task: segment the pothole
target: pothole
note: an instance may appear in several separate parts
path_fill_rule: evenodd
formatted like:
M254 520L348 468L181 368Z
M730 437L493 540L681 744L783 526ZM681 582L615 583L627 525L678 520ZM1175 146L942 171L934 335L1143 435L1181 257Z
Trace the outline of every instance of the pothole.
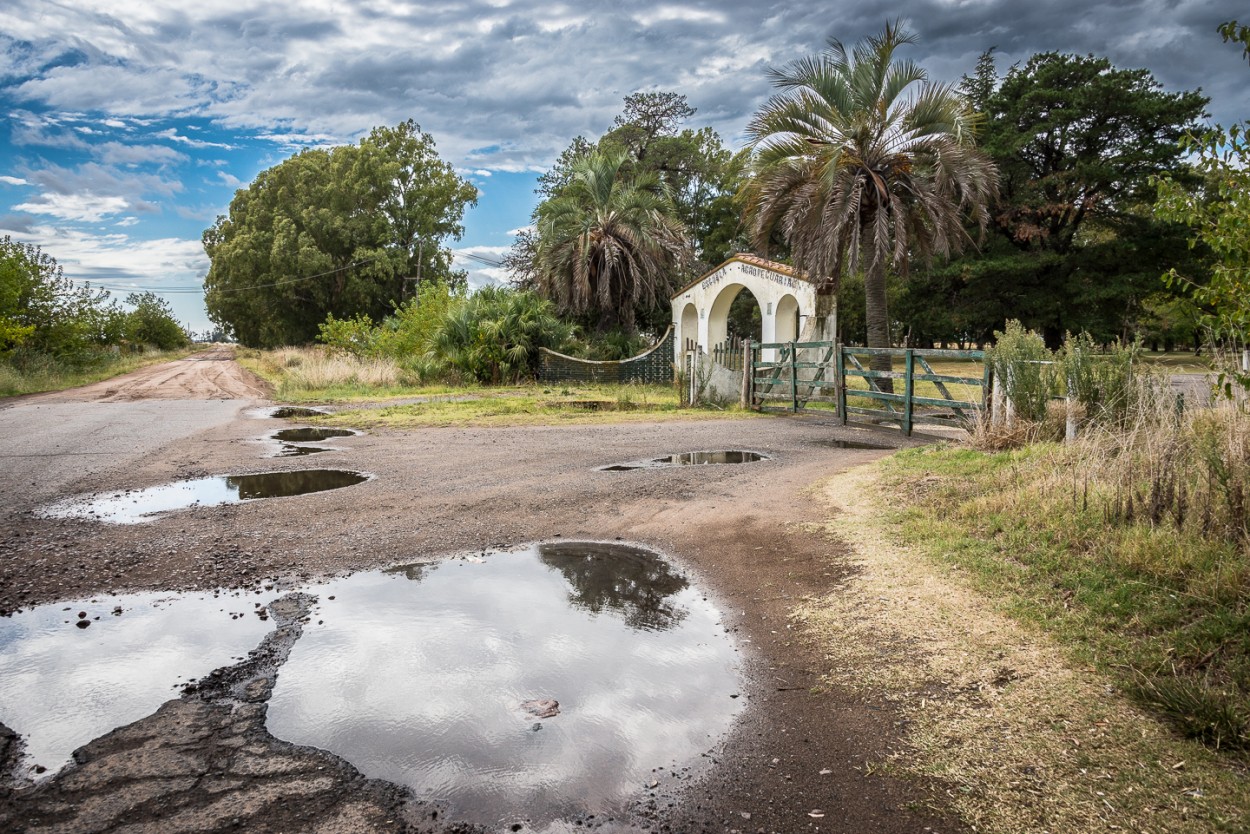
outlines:
M267 416L272 418L289 419L305 419L313 417L325 416L328 412L316 408L292 406L280 406L269 410Z
M741 705L736 656L715 608L689 578L651 550L612 544L561 543L353 575L318 588L320 626L307 630L278 677L268 711L267 728L280 739L336 752L367 775L409 786L421 797L444 802L456 819L498 828L521 821L538 830L557 820L616 811L652 777L652 769L694 763L727 731Z
M371 476L360 472L331 469L305 469L292 471L237 475L210 476L141 489L110 492L77 497L54 503L37 511L37 515L48 518L81 519L121 524L135 524L153 520L161 514L191 507L204 507L236 503L265 498L289 497L348 487L369 480Z
M856 450L869 450L896 451L895 447L886 445L869 443L861 441L846 440L840 439L821 439L807 442L811 445L833 448Z
M335 450L325 447L303 446L287 443L283 443L278 452L275 456L280 457L292 457L303 456Z
M289 443L316 442L324 441L332 438L354 436L359 433L349 429L318 427L300 427L280 430L270 435L273 439Z
M43 605L0 618L0 721L23 736L26 756L24 769L32 776L52 773L69 761L72 750L117 727L142 718L176 695L177 686L244 657L272 627L255 614L254 597L238 592L217 594L141 593Z
M56 770L79 745L152 712L186 685L182 698L269 700L266 727L277 738L336 752L365 774L410 787L456 820L500 830L523 824L527 830L571 830L584 819L620 816L660 769L696 771L742 710L739 661L718 611L692 579L653 551L619 544L574 542L539 545L360 573L275 598L281 593L137 594L41 606L0 620L0 721L23 735L29 763ZM272 658L281 668L262 668L272 623L304 623Z
M617 464L601 467L599 471L626 471L639 469L693 465L739 464L769 460L770 457L759 452L738 450L719 450L717 451L699 451L674 454L644 461Z

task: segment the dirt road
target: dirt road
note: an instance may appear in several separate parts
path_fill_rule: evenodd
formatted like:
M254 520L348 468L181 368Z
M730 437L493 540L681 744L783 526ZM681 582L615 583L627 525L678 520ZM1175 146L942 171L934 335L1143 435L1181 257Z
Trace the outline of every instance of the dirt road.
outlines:
M268 395L265 383L233 362L233 349L219 347L181 360L152 366L109 380L71 390L0 400L0 457L6 494L13 489L29 500L40 502L75 489L76 484L95 473L133 468L173 443L185 442L214 428L229 424L242 411Z
M35 518L30 512L54 493L143 487L190 476L299 469L306 460L269 457L260 437L278 426L231 401L233 414L163 443L153 440L142 454L110 458L75 478L61 477L57 490L30 489L38 474L4 467L0 487L9 498L0 515L0 611L119 589L249 588L479 549L557 538L634 541L669 554L711 590L748 661L747 711L695 779L660 772L621 818L577 821L605 831L908 832L959 830L955 823L921 810L930 800L922 786L868 774L898 737L890 708L829 687L822 681L823 659L792 627L788 617L799 600L834 588L846 574L841 545L803 527L827 511L808 488L835 472L883 454L828 446L836 436L882 443L883 437L792 419L516 428L383 431L342 440L339 450L317 455L316 465L367 471L376 478L345 490L174 513L151 524L123 527ZM34 788L13 785L0 800L0 829L19 831L463 831L393 785L367 780L336 756L275 740L264 728L265 693L280 670L285 633L271 649L221 675L224 684L168 702L157 714L95 741L77 754L78 765ZM764 451L772 460L754 464L604 472L598 467L681 451L731 448ZM179 386L179 374L152 371L148 378Z

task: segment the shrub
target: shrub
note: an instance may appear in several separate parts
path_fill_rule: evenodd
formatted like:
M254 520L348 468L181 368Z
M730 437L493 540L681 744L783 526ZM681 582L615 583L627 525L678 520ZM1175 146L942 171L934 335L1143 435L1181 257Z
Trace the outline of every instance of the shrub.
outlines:
M1046 418L1048 402L1055 391L1056 371L1053 354L1047 349L1041 336L1025 329L1019 321L1007 321L1005 332L995 332L996 343L987 353L987 360L992 365L996 385L1001 385L1007 401L1016 417L1028 421L1041 422Z
M513 383L536 376L539 347L562 349L572 336L572 326L558 318L552 304L532 293L497 287L486 287L459 303L451 306L442 317L433 339L432 353L449 367L474 380L484 383Z

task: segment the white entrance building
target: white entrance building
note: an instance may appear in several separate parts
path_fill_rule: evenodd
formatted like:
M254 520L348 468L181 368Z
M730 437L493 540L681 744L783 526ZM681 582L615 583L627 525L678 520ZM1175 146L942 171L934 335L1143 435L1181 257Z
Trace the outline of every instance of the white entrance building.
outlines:
M791 267L748 254L737 254L676 293L671 299L675 337L675 361L680 368L683 354L692 341L703 355L728 339L728 314L735 299L743 289L749 290L760 306L763 343L810 340L833 340L836 327L836 308L831 297L821 298L824 309L817 311L817 289L815 284L799 274Z

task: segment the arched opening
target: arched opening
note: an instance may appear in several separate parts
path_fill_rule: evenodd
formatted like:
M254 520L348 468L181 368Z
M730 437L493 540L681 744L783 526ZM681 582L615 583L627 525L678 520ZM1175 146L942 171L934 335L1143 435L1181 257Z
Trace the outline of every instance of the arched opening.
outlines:
M757 342L762 338L762 312L756 298L743 284L735 283L723 288L712 303L708 323L708 349L724 343L731 337L739 339L749 338Z
M780 342L797 341L800 333L799 320L800 312L797 299L792 295L785 295L777 302L775 317L775 341Z
M695 304L689 302L682 311L677 338L677 344L681 350L691 349L698 339L698 313Z

